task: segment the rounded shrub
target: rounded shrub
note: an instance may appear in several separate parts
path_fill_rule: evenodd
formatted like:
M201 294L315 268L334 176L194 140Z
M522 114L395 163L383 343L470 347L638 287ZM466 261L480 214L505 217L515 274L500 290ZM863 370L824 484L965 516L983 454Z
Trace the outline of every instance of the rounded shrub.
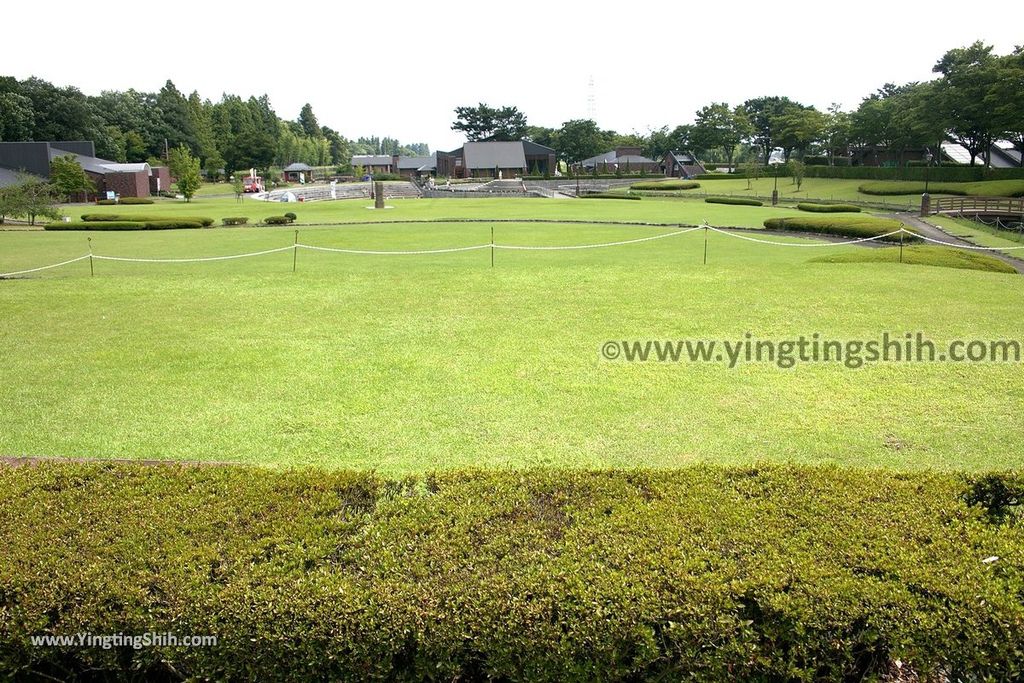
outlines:
M298 220L297 219L297 215L292 212L288 212L284 214L284 217L288 218L292 221Z
M249 221L248 217L226 217L222 219L223 225L228 226L234 226L245 225Z
M709 197L704 200L707 203L732 205L753 206L763 206L763 202L759 200L745 197Z
M118 203L124 205L149 205L154 204L154 200L149 198L141 197L122 197Z
M857 213L861 212L861 207L849 204L829 204L807 203L798 203L797 208L802 211L820 213Z
M285 215L280 216L270 216L263 219L264 224L271 225L287 225L292 223L293 219Z

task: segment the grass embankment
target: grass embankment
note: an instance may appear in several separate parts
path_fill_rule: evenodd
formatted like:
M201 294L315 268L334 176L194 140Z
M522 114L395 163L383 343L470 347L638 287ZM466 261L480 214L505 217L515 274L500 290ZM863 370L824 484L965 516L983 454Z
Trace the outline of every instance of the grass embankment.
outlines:
M866 216L837 216L822 215L818 216L802 216L767 219L763 226L768 230L778 230L791 231L856 238L876 237L898 231L905 226L899 220ZM888 241L899 241L900 235L892 235L884 239ZM904 235L904 240L915 239L912 235Z
M991 476L969 482L956 475L806 468L687 469L673 472L451 472L397 481L365 473L283 472L238 468L180 468L51 464L0 470L0 671L14 679L54 677L264 680L754 680L865 680L891 673L899 660L903 674L1012 680L1020 676L1024 642L1024 572L1018 559L1024 543L1024 527L1010 502L1023 492L1019 476ZM218 636L218 644L201 647L35 647L31 635L72 635L83 632Z
M970 196L1015 197L1024 196L1024 180L1001 180L999 181L985 181L962 183L933 182L928 185L929 192L934 195L943 194L951 195ZM919 195L925 192L925 182L909 181L872 181L861 183L858 189L862 194L891 196L904 195Z
M834 263L902 263L912 265L924 265L960 269L1007 273L1017 273L1012 266L987 254L945 247L930 246L910 246L903 249L902 260L898 248L866 249L837 254L832 254L814 259L815 262Z
M816 213L861 213L861 207L848 204L829 204L807 203L797 203L797 209L801 211Z

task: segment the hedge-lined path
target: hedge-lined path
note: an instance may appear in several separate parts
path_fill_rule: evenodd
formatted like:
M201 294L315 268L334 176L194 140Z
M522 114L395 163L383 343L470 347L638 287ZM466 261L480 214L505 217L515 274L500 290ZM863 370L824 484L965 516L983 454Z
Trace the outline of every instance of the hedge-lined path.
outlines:
M943 229L916 216L905 213L901 214L895 213L886 216L898 220L910 228L931 239L954 243L959 246L974 248L980 246L952 234ZM996 249L991 249L984 252L1006 263L1015 269L1019 274L1024 274L1024 260L1004 253Z

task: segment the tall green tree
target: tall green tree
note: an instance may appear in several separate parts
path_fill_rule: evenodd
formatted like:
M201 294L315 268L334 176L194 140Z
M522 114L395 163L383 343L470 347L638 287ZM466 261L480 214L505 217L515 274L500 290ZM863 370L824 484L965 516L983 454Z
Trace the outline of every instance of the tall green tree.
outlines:
M511 141L520 140L527 134L527 117L514 106L494 108L480 102L476 107L469 106L455 107L456 120L451 124L451 129L464 133L469 141Z
M732 166L737 146L752 134L753 130L744 110L740 107L733 109L726 102L708 104L697 112L691 138L693 147L702 151L720 149L727 165Z
M302 106L298 119L298 122L302 129L306 137L313 138L318 138L323 137L323 133L312 108L311 104L307 103Z
M1000 132L1000 117L991 105L990 94L996 87L999 74L998 64L991 47L979 41L967 47L948 50L932 69L941 75L937 87L937 100L946 120L948 136L968 150L973 166L978 155L984 155L986 163L991 146Z
M188 147L184 145L180 145L170 151L168 163L171 175L175 177L178 190L185 198L188 203L201 186L202 182L200 171L200 162L198 158L194 157Z
M35 124L32 100L16 92L0 92L0 141L27 141L32 139Z
M744 102L742 107L751 125L751 134L747 139L753 145L759 147L762 158L762 163L767 164L773 147L779 146L778 139L784 116L802 106L784 96L766 96L750 99Z
M574 119L563 123L561 127L553 133L552 138L557 155L560 159L569 163L575 163L608 151L606 138L593 120L587 119Z
M50 163L50 183L63 201L72 201L96 190L95 185L79 164L74 155L69 154L53 158Z
M1024 46L1018 46L1012 53L998 58L994 82L985 99L996 119L996 126L1000 131L1000 136L1012 142L1020 157L1020 165L1024 167L1024 91Z

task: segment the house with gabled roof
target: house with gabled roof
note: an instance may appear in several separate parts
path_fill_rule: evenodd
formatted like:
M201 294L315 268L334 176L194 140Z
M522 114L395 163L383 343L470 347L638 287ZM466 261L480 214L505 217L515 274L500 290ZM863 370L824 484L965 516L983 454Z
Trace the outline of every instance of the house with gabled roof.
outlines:
M680 178L692 178L698 175L707 173L705 167L700 163L692 152L686 151L669 151L664 157L661 165L662 171L666 176Z
M436 152L436 171L438 176L464 178L468 177L489 178L515 178L530 174L553 174L556 168L555 150L531 141L522 140L518 141L477 141L465 143L462 147L450 152Z
M41 142L31 141L27 142L0 142L0 168L6 171L4 176L9 178L11 173L24 172L46 179L50 174L50 164L54 158L71 155L97 187L98 196L110 192L125 197L146 197L153 193L170 189L170 175L164 167L153 168L147 163L120 163L96 157L93 141L59 141Z
M616 149L581 161L579 165L585 171L592 171L596 168L599 173L613 173L617 172L630 173L636 172L653 173L659 173L661 169L660 163L641 154L641 148L634 146L623 146Z

